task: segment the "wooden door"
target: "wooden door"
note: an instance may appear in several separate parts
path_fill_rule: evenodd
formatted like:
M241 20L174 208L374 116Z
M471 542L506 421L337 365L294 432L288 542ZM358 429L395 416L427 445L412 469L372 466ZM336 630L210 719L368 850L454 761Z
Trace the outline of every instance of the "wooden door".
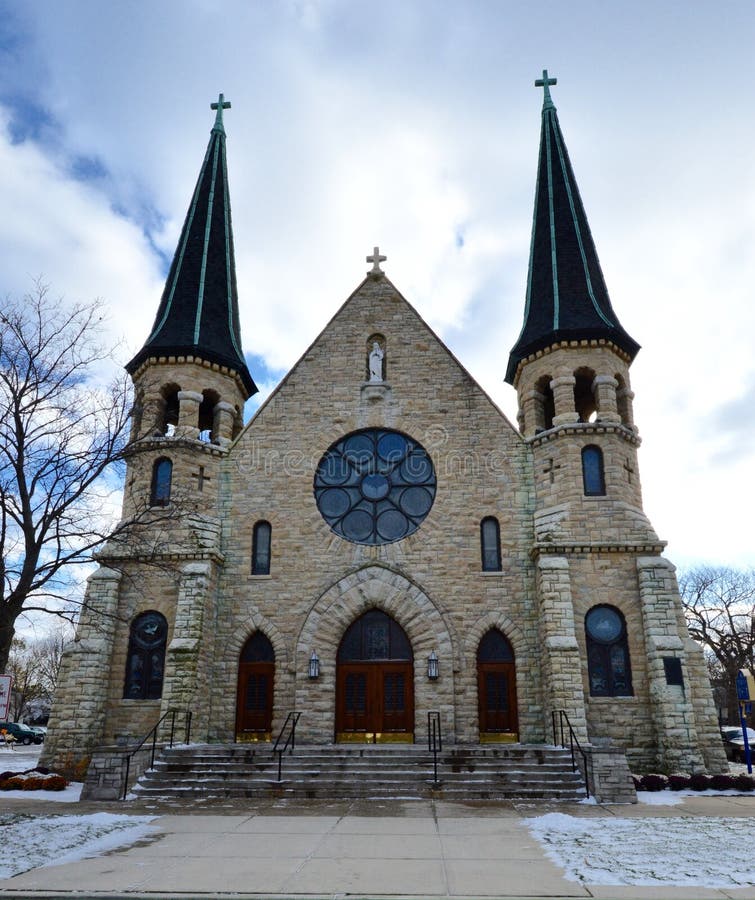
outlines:
M269 739L272 727L274 672L274 663L256 662L248 663L242 662L239 667L237 706L237 735L243 739Z
M336 717L336 733L339 740L361 740L374 742L399 739L403 736L410 741L413 736L413 667L411 663L345 663L338 666Z
M517 733L517 720L514 664L510 663L478 663L479 726L481 734Z

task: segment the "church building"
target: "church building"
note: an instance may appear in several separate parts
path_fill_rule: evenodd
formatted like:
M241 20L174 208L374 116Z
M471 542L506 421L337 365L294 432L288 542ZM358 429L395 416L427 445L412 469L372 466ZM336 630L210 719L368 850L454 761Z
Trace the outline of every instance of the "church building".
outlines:
M551 95L554 80L543 74L544 97L530 258L521 334L514 336L504 378L518 394L517 426L508 420L389 279L377 247L368 258L371 269L246 426L243 405L257 390L242 350L227 169L223 95L152 330L127 369L133 381L135 401L122 516L135 524L100 551L75 639L65 653L44 759L67 769L85 769L93 751L142 738L167 711L192 712L193 742L273 741L290 712L300 712L297 743L426 742L429 713L439 713L446 744L551 743L552 714L564 711L583 746L608 742L623 751L632 770L726 771L726 764L702 652L688 636L673 567L643 509L630 371L640 345L624 330L612 306Z

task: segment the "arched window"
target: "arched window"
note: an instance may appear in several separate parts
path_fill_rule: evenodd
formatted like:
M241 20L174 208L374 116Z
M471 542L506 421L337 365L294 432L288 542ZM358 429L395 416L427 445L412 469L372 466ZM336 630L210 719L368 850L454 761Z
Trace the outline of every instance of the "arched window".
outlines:
M179 420L179 407L180 407L178 395L180 388L177 384L170 384L164 386L161 391L162 399L162 420L158 426L158 430L161 435L173 436L172 435Z
M136 617L131 625L123 695L124 699L161 699L167 634L167 622L164 616L155 611L148 611Z
M271 526L269 522L265 521L258 521L255 525L253 531L252 562L252 575L268 575L270 572L271 550Z
M339 663L355 661L402 660L413 661L413 653L408 637L402 627L389 615L378 609L371 609L358 618L345 632L338 650L337 659Z
M495 517L486 517L481 521L480 530L482 569L484 571L501 571L502 567L501 562L500 537L499 523Z
M580 368L574 373L575 377L574 394L575 409L579 416L579 422L589 422L594 420L597 411L595 397L593 391L593 387L595 376L595 371L585 368Z
M155 461L153 468L150 501L150 506L165 506L169 503L171 491L172 473L172 461L166 457L161 457Z
M582 449L582 468L584 492L585 496L601 496L606 494L602 449L594 445L588 445Z
M633 695L626 625L623 615L618 609L608 605L598 605L589 610L585 618L585 624L590 692L591 696L629 696Z
M545 375L540 378L536 384L535 389L537 395L539 395L536 404L536 413L535 432L547 430L553 427L553 420L555 413L555 403L553 391L551 385L552 375Z
M216 436L214 433L214 410L220 398L216 391L206 390L202 394L202 400L199 407L198 417L199 439L207 443L211 443L215 441Z

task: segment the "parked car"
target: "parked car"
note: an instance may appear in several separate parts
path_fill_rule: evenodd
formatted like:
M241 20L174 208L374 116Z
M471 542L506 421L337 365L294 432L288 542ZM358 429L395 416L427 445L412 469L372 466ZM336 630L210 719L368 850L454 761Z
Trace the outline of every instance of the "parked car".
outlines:
M745 762L745 754L743 732L741 727L735 726L729 726L721 729L721 733L727 758L728 759L735 762ZM747 727L747 737L751 752L751 758L755 761L755 730Z
M41 744L43 741L43 735L35 733L30 727L21 723L11 722L0 722L0 731L4 730L14 736L17 742L25 745L36 744Z
M41 726L29 725L28 728L41 737L42 741L44 741L47 732L47 728L45 726Z

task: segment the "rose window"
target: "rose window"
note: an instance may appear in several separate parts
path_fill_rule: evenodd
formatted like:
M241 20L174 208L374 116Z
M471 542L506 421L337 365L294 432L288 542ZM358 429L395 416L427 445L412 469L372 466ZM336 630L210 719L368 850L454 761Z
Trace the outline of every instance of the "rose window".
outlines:
M323 456L315 473L314 490L317 506L324 519L338 535L354 543L378 545L397 541L415 532L432 508L437 487L434 466L426 450L417 442L406 435L386 429L370 429L349 434L337 441Z

